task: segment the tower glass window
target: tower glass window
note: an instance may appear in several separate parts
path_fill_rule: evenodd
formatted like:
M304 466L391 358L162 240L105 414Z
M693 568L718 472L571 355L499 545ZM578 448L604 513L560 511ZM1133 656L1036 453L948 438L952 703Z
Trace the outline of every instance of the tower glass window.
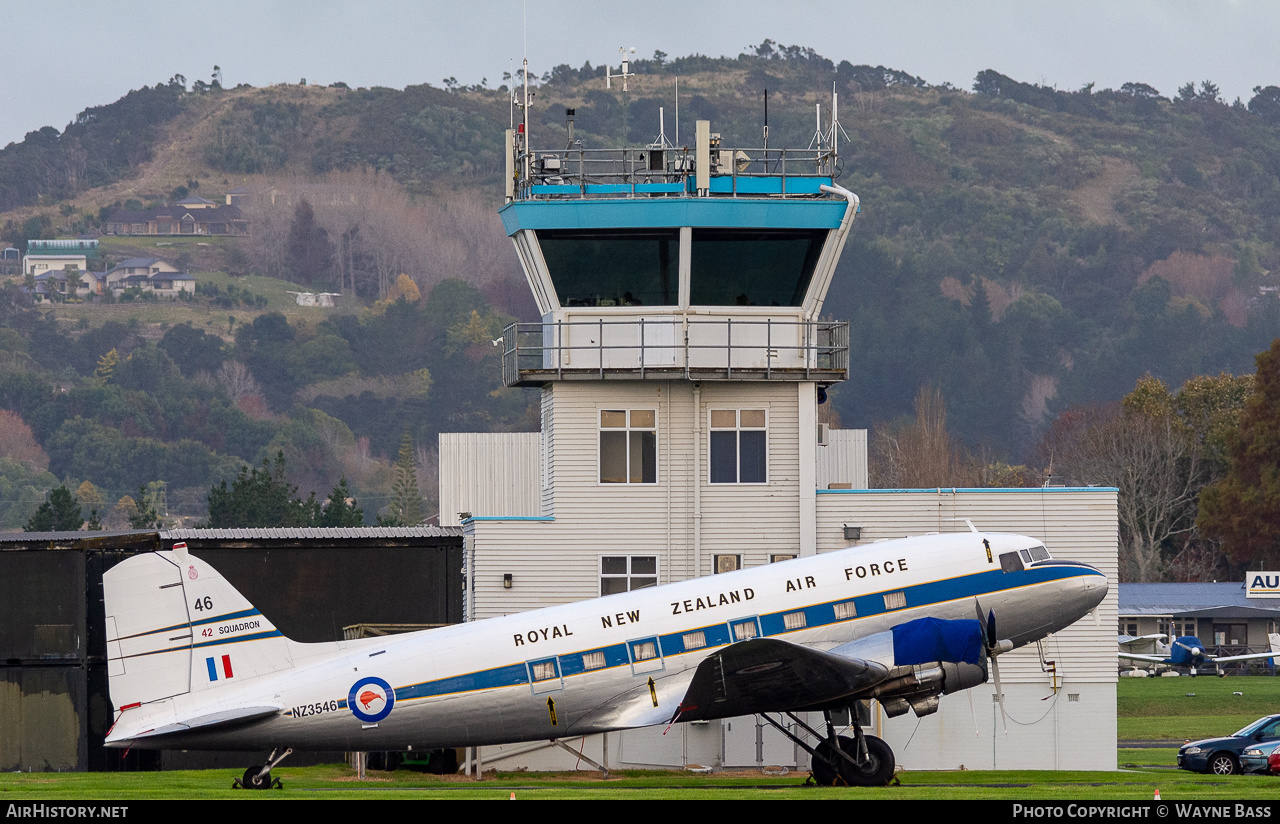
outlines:
M679 295L678 271L679 229L609 229L605 230L540 230L537 234L540 248L561 305L565 307L598 306L675 306Z
M692 233L690 285L690 304L700 306L801 306L827 235L827 230L801 229L774 230L754 229L709 229L695 228Z

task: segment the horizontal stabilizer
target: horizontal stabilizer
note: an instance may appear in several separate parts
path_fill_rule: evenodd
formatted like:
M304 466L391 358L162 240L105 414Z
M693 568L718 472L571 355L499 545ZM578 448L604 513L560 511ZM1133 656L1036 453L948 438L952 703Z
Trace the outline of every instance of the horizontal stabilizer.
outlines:
M107 736L106 745L119 747L141 739L148 739L166 735L236 725L276 715L284 709L279 706L256 706L225 710L176 722L134 734L114 730ZM127 721L127 713L121 717L121 721Z

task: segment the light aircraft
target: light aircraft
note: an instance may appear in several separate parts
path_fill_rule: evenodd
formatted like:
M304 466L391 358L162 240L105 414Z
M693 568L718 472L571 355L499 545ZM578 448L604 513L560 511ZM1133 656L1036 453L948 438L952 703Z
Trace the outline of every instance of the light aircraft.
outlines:
M270 770L295 748L308 750L403 751L557 739L629 728L759 714L811 754L814 777L822 784L881 785L892 779L895 758L889 745L852 724L852 736L837 735L832 714L874 697L889 715L934 713L941 695L985 683L990 665L1000 690L996 656L1065 628L1097 607L1109 589L1105 574L1083 563L1053 559L1036 538L975 531L900 539L501 617L395 636L327 643L297 643L287 638L207 563L189 554L185 545L129 558L104 574L110 694L117 713L106 746L157 749L273 749L267 763L245 770L244 787L272 786ZM801 725L813 738L805 741L768 716L822 710L826 733Z
M1217 656L1206 652L1204 644L1195 636L1177 637L1170 645L1167 634L1158 634L1143 636L1119 636L1118 641L1120 648L1117 655L1121 659L1147 663L1172 667L1187 667L1192 678L1197 675L1197 668L1207 663L1218 664L1246 660L1268 658L1280 658L1280 634L1273 633L1269 635L1270 652L1252 653L1229 656ZM1137 653L1134 649L1154 647L1154 654ZM1226 672L1219 667L1218 675L1225 677Z

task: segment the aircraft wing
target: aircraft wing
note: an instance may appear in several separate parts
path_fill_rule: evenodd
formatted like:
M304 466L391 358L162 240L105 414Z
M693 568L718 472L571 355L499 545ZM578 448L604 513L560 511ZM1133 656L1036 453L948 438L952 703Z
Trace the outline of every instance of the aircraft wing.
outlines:
M1271 651L1271 652L1245 654L1230 656L1206 656L1206 659L1215 662L1228 662L1253 659L1270 658L1280 658L1280 652Z
M1118 657L1122 659L1133 660L1159 664L1163 664L1170 663L1168 656L1148 655L1134 653L1118 652Z
M106 741L107 745L123 746L115 742L131 741L167 735L236 725L272 716L282 711L281 706L257 706L225 710L168 724L161 727L135 732L121 726L121 721L127 721L125 714L121 716L108 734Z
M1166 635L1162 633L1157 633L1141 636L1130 636L1126 635L1118 636L1118 643L1120 647L1128 651L1135 651L1139 649L1151 649L1159 645L1168 645L1168 639Z
M733 644L707 657L698 667L681 704L680 721L713 719L758 713L793 710L829 703L875 685L888 677L888 668L877 662L822 651L776 639L759 638Z

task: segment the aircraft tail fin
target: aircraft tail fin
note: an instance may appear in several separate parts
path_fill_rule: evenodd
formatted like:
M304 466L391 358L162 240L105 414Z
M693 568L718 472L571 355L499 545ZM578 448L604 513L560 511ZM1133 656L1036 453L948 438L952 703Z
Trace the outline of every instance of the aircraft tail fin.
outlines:
M112 704L121 709L183 694L216 688L292 667L291 644L281 632L211 566L187 553L185 544L176 544L173 551L149 553L129 558L104 574L109 686Z

